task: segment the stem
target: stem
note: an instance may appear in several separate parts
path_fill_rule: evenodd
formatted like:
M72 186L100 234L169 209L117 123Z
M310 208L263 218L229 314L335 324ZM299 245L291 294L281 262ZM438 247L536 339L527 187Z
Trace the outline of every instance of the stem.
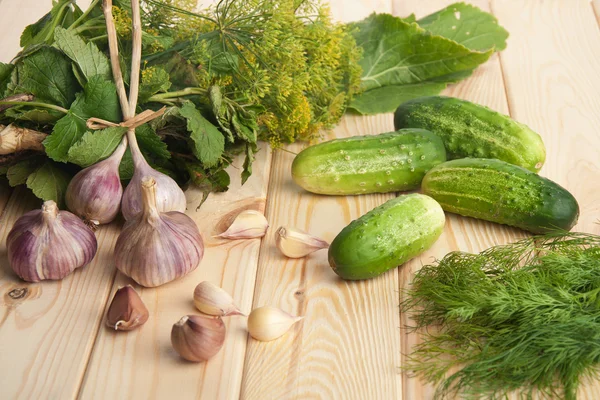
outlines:
M45 39L44 42L48 42L53 35L54 35L55 29L62 20L64 17L64 13L67 7L71 5L71 2L66 2L60 9L57 15L52 24L51 29Z
M25 150L44 151L44 147L42 143L48 135L41 132L25 128L18 127L11 124L7 126L0 125L0 155L10 154Z
M195 95L206 94L207 90L205 89L192 87L188 87L178 91L168 92L164 93L156 94L150 97L148 101L158 102L162 102L169 99L174 99L180 97L191 95Z
M73 31L78 34L89 30L100 29L104 28L104 25L94 25L88 26L84 25L79 28L78 28Z
M155 179L151 177L144 177L141 182L142 190L142 207L144 215L149 217L160 218L156 202L156 195L157 187Z
M62 107L55 105L45 103L37 102L15 101L6 101L0 100L0 105L27 105L36 107L40 107L54 110L67 114L68 110Z
M108 38L108 36L109 35L105 34L103 35L102 35L88 39L90 40L87 41L92 42Z
M117 164L117 166L120 162L127 148L127 145L128 141L126 136L124 136L121 141L117 147L113 152L107 159L114 160Z
M82 22L89 14L95 7L99 2L101 0L94 0L83 14L76 20L73 23L68 29L69 30L73 29L79 26Z
M129 129L126 136L127 140L128 140L135 168L137 169L143 166L149 166L142 153L139 147L135 134L135 129Z
M139 89L139 83L141 63L142 45L142 40L141 17L139 0L131 0L132 12L132 38L133 42L132 47L132 56L130 78L129 107L130 116L134 116L138 99Z
M103 4L102 6L106 24L108 39L110 58L113 75L124 118L126 120L130 119L129 108L124 82L119 61L118 40L112 12L112 0L103 0Z

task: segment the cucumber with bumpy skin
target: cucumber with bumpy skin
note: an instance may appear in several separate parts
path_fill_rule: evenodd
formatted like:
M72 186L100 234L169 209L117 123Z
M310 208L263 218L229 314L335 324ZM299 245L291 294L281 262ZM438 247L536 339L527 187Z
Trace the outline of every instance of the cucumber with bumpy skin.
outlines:
M351 223L338 234L329 247L328 259L331 267L342 279L353 280L365 279L375 277L415 257L430 247L439 237L443 230L445 222L444 212L438 203L430 197L420 194L410 194L397 197L372 210Z
M434 166L447 160L443 143L437 135L423 129L404 129L399 131L369 136L359 136L333 140L308 147L298 154L292 163L292 177L297 184L306 190L317 194L340 195L378 193L412 190L419 186L425 173Z
M471 157L499 159L535 172L539 171L544 163L546 155L544 143L539 135L527 126L489 108L456 98L441 96L430 96L415 99L404 103L396 110L394 120L395 128L418 128L430 130L442 138L446 147L448 159Z
M554 230L569 230L576 224L579 213L579 206L572 194L562 187L550 180L525 169L499 160L487 159L470 159L466 158L446 162L435 167L426 174L422 184L423 193L437 200L445 211L517 227L533 233L543 233Z

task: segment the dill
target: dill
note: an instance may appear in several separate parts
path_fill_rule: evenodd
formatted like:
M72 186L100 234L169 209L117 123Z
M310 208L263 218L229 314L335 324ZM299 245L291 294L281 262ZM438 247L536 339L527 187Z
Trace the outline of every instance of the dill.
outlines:
M575 399L580 383L596 376L600 359L600 235L561 232L543 236L535 236L507 245L493 247L479 254L452 252L434 264L423 267L416 275L401 306L403 311L411 313L415 324L412 329L423 332L424 340L410 353L407 368L431 383L437 383L436 398L445 398L457 395L466 398L502 398L512 391L518 390L520 398L531 398L534 394L541 397Z

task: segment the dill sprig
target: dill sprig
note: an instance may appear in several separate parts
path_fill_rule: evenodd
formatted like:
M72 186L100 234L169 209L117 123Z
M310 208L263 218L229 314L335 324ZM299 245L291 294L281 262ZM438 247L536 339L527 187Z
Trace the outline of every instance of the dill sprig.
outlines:
M453 252L434 264L425 266L417 273L401 307L404 312L410 312L415 325L411 328L423 333L423 341L414 348L405 367L430 382L437 383L436 397L443 398L459 395L465 398L500 398L517 389L521 398L530 398L535 394L541 397L575 399L580 382L596 376L600 359L600 235L561 232L543 236L535 236L507 245L493 247L479 254Z

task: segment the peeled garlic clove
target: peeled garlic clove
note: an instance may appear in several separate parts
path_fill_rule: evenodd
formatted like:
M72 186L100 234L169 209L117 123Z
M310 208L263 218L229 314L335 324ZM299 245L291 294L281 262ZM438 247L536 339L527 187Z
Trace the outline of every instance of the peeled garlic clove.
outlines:
M127 147L127 143L124 138L117 148L110 157L82 170L72 179L67 188L65 198L68 209L88 223L95 225L110 223L117 215L120 208L123 192L119 172L119 166L123 155Z
M208 360L218 353L224 343L226 331L225 325L220 317L201 315L189 315L183 317L173 326L171 334L171 340L173 348L186 360L196 362L202 362Z
M187 204L185 194L175 181L170 177L152 168L146 161L140 151L137 143L129 142L130 149L134 160L135 172L130 182L127 186L124 192L121 205L121 210L125 219L128 220L139 214L143 208L141 184L144 177L151 177L157 182L156 197L156 207L159 212L167 212L174 211L185 212Z
M244 210L236 216L233 222L226 231L216 237L231 239L237 239L256 238L263 237L266 233L268 226L268 222L263 214L254 210Z
M195 269L202 259L204 250L203 241L197 226L191 218L180 212L159 212L156 202L157 182L153 177L146 177L142 182L143 211L126 222L115 246L115 260L116 266L121 272L135 280L138 284L148 287L156 287L181 277Z
M148 320L149 314L148 310L139 295L131 285L127 285L118 289L113 298L107 314L107 325L115 330L126 331L132 330L142 325Z
M303 319L303 317L295 317L278 308L267 306L255 309L249 315L247 326L250 334L254 339L261 341L270 341L278 338L285 334L295 323Z
M282 226L276 231L276 244L279 250L286 256L290 258L300 258L321 249L328 248L330 244L321 239L311 235L301 230Z
M194 304L198 310L208 315L221 316L244 315L234 303L232 297L223 289L214 285L208 281L204 281L197 285L194 291Z
M44 280L59 280L70 274L73 270L88 264L96 254L97 248L97 241L93 231L76 216L68 211L60 211L54 201L50 200L44 203L41 210L34 210L25 214L16 221L7 238L7 244L9 263L16 274L25 281L36 282Z

